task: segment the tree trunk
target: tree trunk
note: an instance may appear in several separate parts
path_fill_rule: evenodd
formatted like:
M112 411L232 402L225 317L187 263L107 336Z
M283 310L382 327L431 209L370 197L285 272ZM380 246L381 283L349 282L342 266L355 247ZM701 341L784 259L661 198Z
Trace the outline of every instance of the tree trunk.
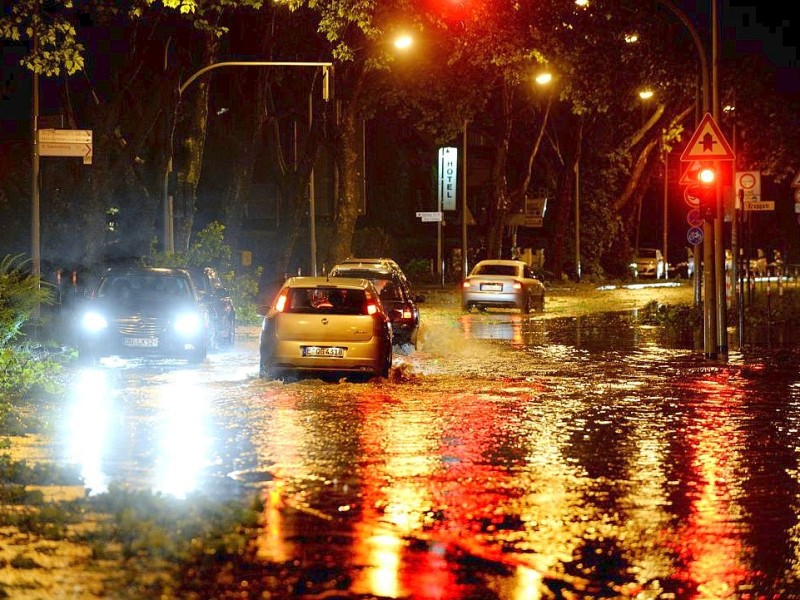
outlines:
M337 143L338 148L337 157L340 174L338 198L334 208L333 237L327 252L325 261L327 265L333 265L351 255L353 238L359 211L359 201L360 171L358 163L357 124L358 115L357 104L358 90L354 90L354 97L343 104L340 119Z
M178 178L179 187L174 206L174 247L177 252L184 252L188 251L192 231L196 200L196 193L201 174L204 150L207 135L208 117L208 106L210 87L210 77L201 77L185 90L182 100L187 109L180 125L181 136L179 150L175 161ZM217 62L219 47L219 43L213 35L207 34L204 43L198 44L202 49L202 53L198 64L207 65Z
M504 80L501 93L503 128L496 145L495 156L492 168L492 183L493 195L487 220L488 231L487 258L501 258L502 248L502 242L509 205L506 171L510 140L513 124L513 119L511 114L512 104L512 92L509 83Z

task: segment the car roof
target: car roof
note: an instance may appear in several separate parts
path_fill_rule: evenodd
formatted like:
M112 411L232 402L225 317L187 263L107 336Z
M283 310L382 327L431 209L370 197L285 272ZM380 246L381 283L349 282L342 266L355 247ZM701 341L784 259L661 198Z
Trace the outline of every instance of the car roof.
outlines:
M527 264L523 261L511 259L488 259L479 261L476 265L498 265L521 266L527 266Z
M331 272L350 272L355 271L369 273L371 277L372 274L381 275L388 277L397 276L397 270L389 266L381 264L347 263L340 263L331 268Z
M296 276L290 278L284 283L284 287L315 287L338 288L369 288L374 286L368 279L360 278L334 277L335 278L304 276Z
M130 266L126 267L109 267L104 274L104 276L114 275L117 276L127 274L135 275L140 274L186 275L188 275L188 271L184 268L163 267Z

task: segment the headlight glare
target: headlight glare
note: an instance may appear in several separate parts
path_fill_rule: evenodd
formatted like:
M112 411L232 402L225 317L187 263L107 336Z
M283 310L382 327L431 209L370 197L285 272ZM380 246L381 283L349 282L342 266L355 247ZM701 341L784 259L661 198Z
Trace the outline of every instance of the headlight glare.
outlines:
M82 319L82 325L83 329L89 332L97 332L105 329L108 325L106 318L101 314L94 311L86 312Z
M176 331L182 335L193 335L201 331L202 325L202 319L197 313L185 313L177 316L174 326Z

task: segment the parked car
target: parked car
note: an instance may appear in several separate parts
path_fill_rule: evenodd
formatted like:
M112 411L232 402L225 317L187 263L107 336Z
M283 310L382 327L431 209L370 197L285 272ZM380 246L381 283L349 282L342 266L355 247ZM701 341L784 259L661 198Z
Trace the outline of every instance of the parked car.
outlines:
M543 311L545 299L545 287L543 282L534 275L527 263L517 260L495 259L497 260L482 260L475 265L462 285L462 308L469 312L473 307L481 309L492 308L516 308L527 314L533 310Z
M375 287L369 280L338 277L292 277L285 282L275 298L272 307L264 307L265 314L260 335L260 377L273 378L285 373L312 372L342 373L387 377L392 363L392 326Z
M233 301L229 292L222 282L215 270L211 267L199 268L187 268L199 293L201 302L206 305L210 323L210 344L212 348L232 348L235 340L236 324L236 313Z
M391 320L395 344L410 344L416 349L420 320L419 303L424 302L424 296L414 293L408 280L398 265L393 261L385 259L350 259L334 266L329 273L330 277L366 278L370 280L378 291L381 301Z
M113 355L139 357L162 357L187 359L191 362L200 362L206 357L209 334L209 321L206 308L201 300L188 271L182 269L139 267L108 269L101 278L96 288L79 304L77 318L77 344L80 361L94 363L103 357Z
M651 277L659 279L664 277L665 263L660 249L652 248L640 248L631 267L634 277Z

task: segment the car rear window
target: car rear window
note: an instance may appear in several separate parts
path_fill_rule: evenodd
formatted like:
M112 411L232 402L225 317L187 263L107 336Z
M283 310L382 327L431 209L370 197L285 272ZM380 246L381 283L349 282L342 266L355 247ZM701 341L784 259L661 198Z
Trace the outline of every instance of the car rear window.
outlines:
M476 271L475 275L486 275L509 276L517 276L517 267L509 265L480 265Z
M341 269L337 268L331 272L331 276L336 277L342 277L366 279L371 281L375 286L382 301L401 301L404 299L402 286L398 278L391 274L373 271L366 269Z
M326 288L301 288L290 288L288 295L285 312L305 314L338 314L355 315L366 314L366 295L364 290L358 289Z

